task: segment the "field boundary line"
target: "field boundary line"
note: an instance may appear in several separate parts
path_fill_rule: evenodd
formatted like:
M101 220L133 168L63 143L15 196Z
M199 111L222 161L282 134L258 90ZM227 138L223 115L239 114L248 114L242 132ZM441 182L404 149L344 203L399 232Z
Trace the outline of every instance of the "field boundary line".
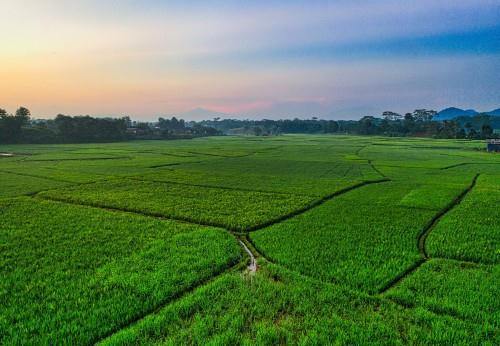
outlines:
M227 231L233 233L231 230L226 227L213 224L208 224L191 221L187 219L176 218L170 217L157 213L149 213L141 211L129 209L114 207L104 206L93 203L86 203L75 201L63 199L59 199L55 197L43 196L38 196L39 193L47 191L52 191L58 189L50 189L41 191L31 194L32 197L42 200L78 206L83 207L99 209L111 212L118 213L133 214L139 216L157 219L157 220L170 221L204 227L210 227L222 229Z
M201 161L189 161L183 162L169 163L161 164L150 166L144 167L147 168L159 168L172 166L176 166L185 164L202 163L206 161L207 160L203 160Z
M435 170L441 170L441 168L437 167L432 167L414 166L403 166L399 165L383 164L379 164L379 166L384 167L396 168L411 169L416 169Z
M28 177L42 179L58 182L73 184L78 184L77 182L66 180L49 177L45 177L37 175L26 173L15 172L13 171L8 170L0 169L0 172L3 173L15 175Z
M379 291L380 295L384 293L396 285L405 278L410 275L418 269L422 264L426 262L426 259L422 258L419 259L419 260L414 263L409 267L405 270L401 272L395 277L383 286Z
M462 162L464 163L460 163L447 166L439 168L441 170L445 170L457 167L468 165L496 165L500 164L500 163L496 162Z
M460 163L447 166L439 168L441 169L439 170L445 170L453 168L462 166L472 164L468 162L464 162L466 163Z
M219 157L223 159L237 158L241 158L251 156L257 154L255 153L259 153L257 151L243 154L241 155L231 156L216 154L209 153L205 153L190 151L188 151L186 152L192 154L197 155L208 156Z
M358 148L359 149L356 149L354 153L355 155L359 156L360 152L362 151L371 145L373 144L371 143L369 144L368 144Z
M442 209L430 220L419 234L417 238L417 247L421 258L409 268L399 274L382 287L379 291L379 294L383 294L403 280L409 275L416 271L419 267L430 259L425 247L427 237L444 216L461 203L461 202L466 196L475 186L478 178L480 174L478 172L473 178L472 182L457 196L445 207Z
M182 155L178 154L161 152L149 151L130 151L131 153L144 154L152 154L164 156L169 156L181 158L194 158L198 156L190 155Z
M61 189L68 188L76 188L81 186L90 185L100 182L110 181L115 180L119 180L122 178L118 177L106 177L108 178L103 178L101 179L83 182L76 182L58 181L60 182L64 182L69 184L71 185L66 186L62 186L49 188L21 195L22 196L26 196L35 197L39 194L50 191L57 191ZM45 197L43 197L43 199L50 200L49 198ZM61 202L63 202L58 200L54 199L53 201ZM59 180L54 180L57 181Z
M316 207L321 205L337 196L341 195L356 189L367 185L388 182L392 180L388 178L384 178L382 179L365 181L343 188L332 193L322 197L312 202L308 205L304 207L287 214L281 216L272 220L270 220L262 224L251 227L245 230L247 232L251 232L260 230L281 222L285 221L294 217L302 214Z
M185 186L197 187L218 189L238 191L245 192L251 192L272 194L291 195L295 196L308 197L318 197L318 195L307 195L290 192L277 191L265 190L261 190L242 188L224 186L220 186L207 184L195 184L179 182L167 180L163 181L159 180L154 180L146 179L142 177L133 177L129 176L124 178L136 181L148 183L158 183L171 184Z
M383 298L405 309L414 309L419 307L429 312L438 316L448 317L458 321L475 324L476 326L480 324L467 318L457 314L453 314L445 310L441 310L434 307L422 305L411 303L407 301L404 301L395 297L385 297Z
M383 173L374 165L372 160L370 159L367 160L368 163L374 171L375 171L380 175L385 178L388 177Z
M461 263L473 265L492 266L498 265L498 262L492 261L492 262L474 259L469 258L467 259L463 259L456 257L443 257L439 256L435 257L434 256L429 258L431 260L442 260Z
M216 157L225 158L240 157L238 156L227 156L218 154L206 153L197 152L191 151L186 151L187 153L196 155L209 156Z
M9 197L7 198L12 198L24 196L30 197L34 197L39 194L45 192L50 191L54 191L58 190L62 188L76 187L93 184L99 182L117 179L120 179L120 177L108 177L105 179L101 179L90 181L84 182L80 182L64 180L60 180L56 178L48 177L43 177L41 176L15 172L2 170L0 168L0 173L3 173L15 175L36 178L44 180L52 181L69 184L65 186L53 187L32 192L29 192ZM54 167L49 169L55 169Z
M91 173L83 172L84 174L95 175L103 177L103 178L95 180L83 182L72 181L45 176L20 172L15 172L10 170L0 169L0 173L4 173L35 178L43 179L71 184L75 186L94 183L107 180L122 179L129 178L125 175L122 176L118 175L112 175L100 173ZM50 166L51 167L43 167L46 169L59 172L60 173L72 173L66 169L62 169L58 167L54 167ZM81 173L80 171L76 173Z
M468 193L475 187L479 174L476 174L473 179L471 183L468 187L464 190L450 203L436 215L435 215L420 234L418 238L418 248L421 255L424 259L428 259L429 257L425 247L425 243L427 238L430 233L444 216L458 205L459 205Z
M241 259L235 263L230 263L221 271L213 275L194 283L185 289L174 294L162 300L152 308L137 316L131 318L120 326L113 328L109 331L101 336L95 338L91 343L94 345L99 343L119 332L136 324L148 317L148 316L156 314L162 310L163 308L176 302L200 288L220 278L221 276L239 268L242 264Z
M91 158L77 158L57 159L38 159L26 160L24 161L28 163L31 162L53 162L74 161L91 161L112 160L128 160L133 159L129 156L117 156L115 157L111 157Z

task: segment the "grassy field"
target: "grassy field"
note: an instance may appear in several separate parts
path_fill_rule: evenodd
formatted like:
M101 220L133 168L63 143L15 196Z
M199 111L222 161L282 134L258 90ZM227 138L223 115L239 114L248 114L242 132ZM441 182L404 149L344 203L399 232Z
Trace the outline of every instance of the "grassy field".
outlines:
M500 216L500 156L484 152L484 143L476 141L340 136L285 136L269 137L218 137L171 141L146 141L100 144L0 146L0 153L14 154L0 158L0 344L101 344L112 345L147 344L264 344L422 344L499 344ZM250 260L247 250L257 259L257 271L246 267Z

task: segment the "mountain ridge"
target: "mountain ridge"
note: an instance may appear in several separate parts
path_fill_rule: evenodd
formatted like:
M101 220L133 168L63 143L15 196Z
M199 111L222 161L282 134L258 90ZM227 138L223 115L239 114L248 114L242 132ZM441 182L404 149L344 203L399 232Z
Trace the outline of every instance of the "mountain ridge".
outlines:
M434 120L449 120L454 119L458 117L468 116L469 117L474 116L479 114L483 114L493 116L500 116L500 108L485 112L479 112L473 109L468 109L466 110L455 107L449 107L440 111L434 116Z

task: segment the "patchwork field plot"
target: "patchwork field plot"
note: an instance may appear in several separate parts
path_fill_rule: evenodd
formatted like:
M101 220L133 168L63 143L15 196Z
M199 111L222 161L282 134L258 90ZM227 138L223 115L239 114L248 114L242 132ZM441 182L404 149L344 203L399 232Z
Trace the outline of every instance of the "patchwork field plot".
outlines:
M484 326L490 326L495 329L500 328L500 303L498 299L500 288L497 284L500 280L500 265L491 266L450 260L432 259L403 281L386 295L397 301L410 306L420 305L438 313L442 312L460 319L465 319L473 321Z
M498 295L500 240L500 156L484 152L484 143L476 141L340 136L287 135L271 137L218 137L184 140L65 145L12 145L0 147L0 179L0 344L73 344L77 345L182 344L338 344L487 345L500 344ZM258 266L249 266L251 253Z
M480 176L475 187L458 206L444 217L429 236L427 240L427 248L431 256L438 257L452 258L461 260L496 264L500 263L500 188L500 175L496 176Z
M135 215L115 213L93 208L23 198L0 202L0 250L0 269L2 276L0 283L0 344L50 343L55 340L65 343L89 343L124 326L136 318L154 309L195 285L230 267L239 261L241 255L236 240L223 230L154 219Z
M150 182L145 182L134 180L115 180L80 186L42 192L38 196L45 198L81 204L132 211L160 217L165 217L197 223L226 227L232 230L244 230L268 223L282 216L307 207L314 200L310 197L293 195L218 189L219 188L196 187L174 184Z

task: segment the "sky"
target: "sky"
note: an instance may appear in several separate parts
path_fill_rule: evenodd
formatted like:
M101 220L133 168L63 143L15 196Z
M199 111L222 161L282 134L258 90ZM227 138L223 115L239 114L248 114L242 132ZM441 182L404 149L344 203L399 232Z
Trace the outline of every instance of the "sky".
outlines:
M417 108L440 109L451 106L487 111L500 107L500 0L429 0L409 1L397 0L280 1L270 0L198 1L122 0L118 1L0 0L0 107L12 112L21 105L28 107L36 118L52 117L59 113L72 115L119 116L128 115L135 119L152 120L160 116L179 115L188 118L211 117L204 109L238 118L272 119L315 116L327 119L356 119L366 115L377 115L386 109L404 113Z

